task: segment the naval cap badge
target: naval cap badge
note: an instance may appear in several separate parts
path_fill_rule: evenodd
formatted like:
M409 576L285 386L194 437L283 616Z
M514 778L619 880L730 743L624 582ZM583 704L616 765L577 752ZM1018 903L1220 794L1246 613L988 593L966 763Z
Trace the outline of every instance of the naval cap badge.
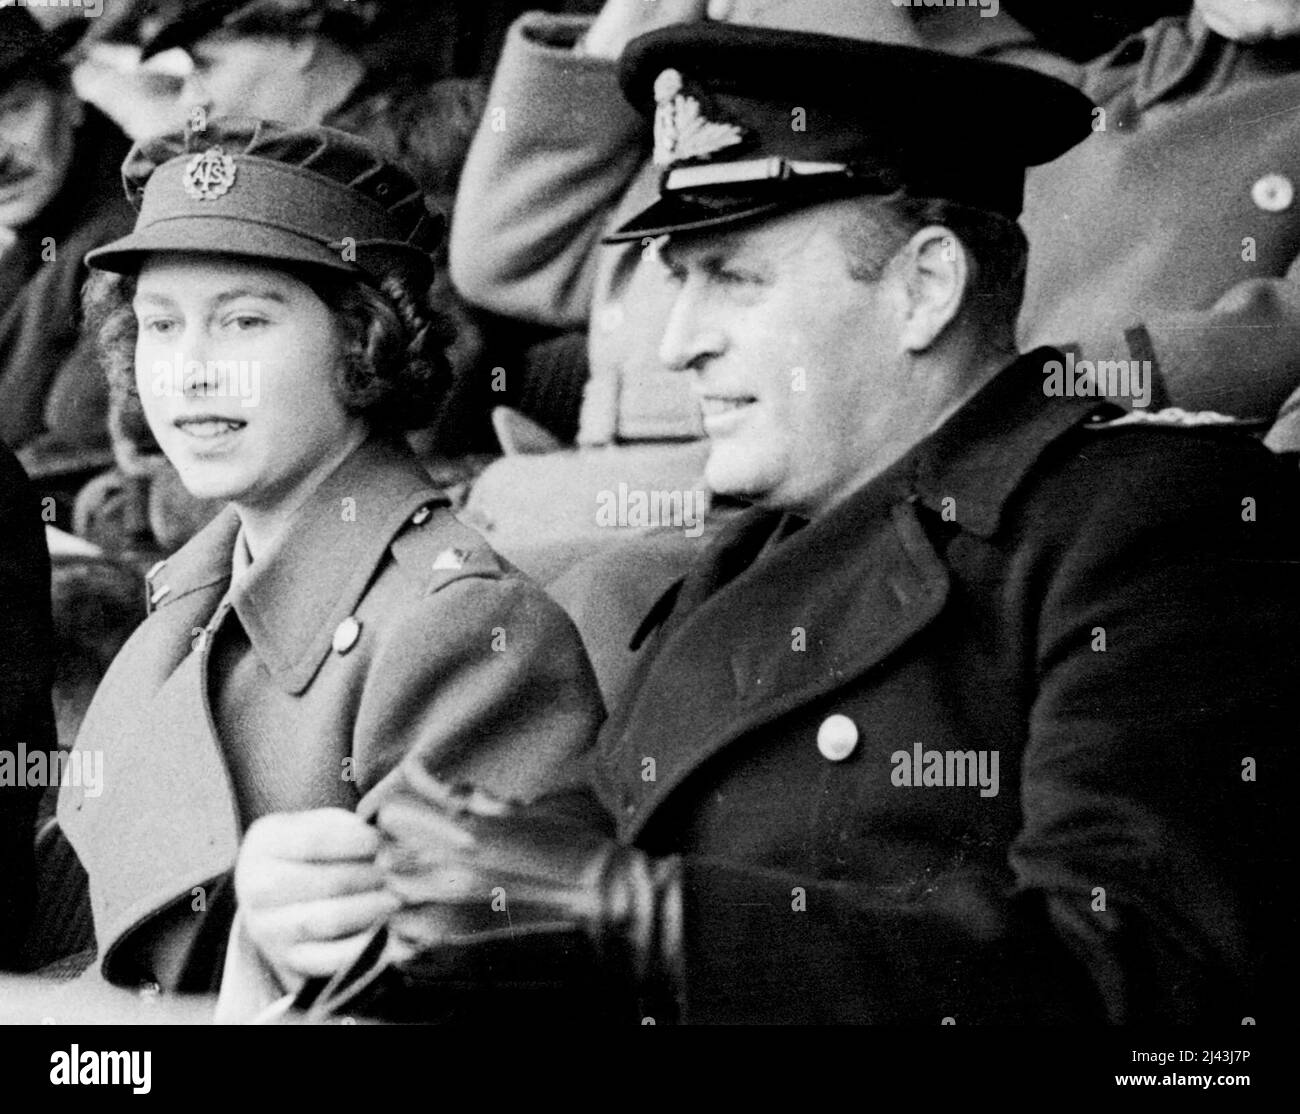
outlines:
M235 182L236 166L234 159L225 153L221 147L215 146L194 155L186 165L183 177L185 191L192 198L205 201L214 200L226 194Z
M663 166L688 159L705 157L743 141L744 136L740 127L733 124L709 121L703 115L700 103L696 98L682 93L684 83L680 71L669 68L660 73L654 84L656 107L654 122L654 143L653 164Z

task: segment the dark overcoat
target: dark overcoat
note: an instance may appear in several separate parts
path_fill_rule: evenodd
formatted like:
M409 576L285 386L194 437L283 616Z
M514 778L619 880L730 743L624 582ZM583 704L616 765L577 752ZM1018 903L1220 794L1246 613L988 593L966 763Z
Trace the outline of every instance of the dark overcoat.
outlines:
M35 894L34 836L36 819L50 769L44 758L56 749L51 697L53 642L50 611L50 573L41 508L13 454L0 445L0 576L4 585L0 595L0 968L19 968L24 937L32 912ZM47 771L44 778L27 776L39 770Z
M890 469L811 524L756 510L733 523L646 619L641 669L600 736L592 781L622 840L684 861L681 999L643 1007L694 1022L1020 1023L1214 1019L1235 1025L1268 1012L1259 984L1273 970L1269 944L1287 923L1275 894L1291 871L1281 824L1295 734L1294 679L1300 656L1300 573L1294 535L1300 511L1293 474L1240 431L1182 421L1122 419L1097 400L1044 396L1044 350L1021 357Z
M65 785L59 804L59 821L87 870L101 970L108 981L201 991L216 989L233 915L229 879L242 833L258 813L374 803L391 785L398 761L411 755L444 779L471 780L509 796L528 798L553 788L552 771L589 745L604 711L578 635L560 608L453 517L408 449L373 439L350 456L296 513L285 538L230 589L238 515L228 508L150 577L153 610L110 667L86 716L76 748L104 754L101 792ZM227 672L221 664L239 644L248 649ZM230 702L231 677L240 678L238 700Z

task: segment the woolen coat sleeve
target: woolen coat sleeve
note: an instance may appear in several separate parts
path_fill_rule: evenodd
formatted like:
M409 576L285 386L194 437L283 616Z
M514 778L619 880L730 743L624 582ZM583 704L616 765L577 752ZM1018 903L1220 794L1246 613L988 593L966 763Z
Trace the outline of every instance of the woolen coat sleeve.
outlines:
M402 765L414 762L445 781L470 781L500 796L532 799L555 788L557 771L589 747L603 717L603 706L579 636L567 617L538 587L519 578L464 577L425 596L376 651L367 687L360 696L354 731L358 786L366 795L358 808L367 815L402 776Z
M510 29L482 119L461 178L450 242L450 265L453 282L467 300L495 312L555 327L585 327L591 309L602 235L612 213L646 158L645 122L620 93L614 62L574 54L571 48L590 20L533 13L520 18Z
M1133 325L1078 338L1083 359L1094 360L1151 360L1164 387L1164 397L1153 400L1155 405L1215 411L1240 417L1269 420L1279 413L1300 384L1300 260L1296 258L1283 276L1254 278L1230 286L1210 306L1150 312ZM1290 448L1300 448L1299 439Z
M857 1022L917 1024L1188 1021L1241 1022L1269 1012L1262 996L1290 931L1280 893L1291 870L1280 809L1294 782L1287 773L1295 713L1286 707L1300 648L1293 533L1300 511L1280 469L1241 465L1247 448L1207 435L1166 434L1167 452L1153 455L1132 430L1108 432L1120 468L1096 468L1098 455L1083 451L1029 491L1006 535L1006 577L994 587L1005 637L1028 640L1025 692L1028 732L1019 776L1021 828L1009 845L1004 873L958 865L916 900L906 902L869 888L689 856L684 860L682 1012L686 1021Z
M401 787L408 766L415 764L450 782L471 781L503 797L531 799L564 785L594 739L604 713L594 676L576 631L563 611L533 584L518 577L464 576L431 589L382 638L357 697L353 750L355 779L364 795L358 813L369 818L387 796ZM284 990L247 935L237 913L228 946L215 1019L223 1024L250 1021L276 1002Z

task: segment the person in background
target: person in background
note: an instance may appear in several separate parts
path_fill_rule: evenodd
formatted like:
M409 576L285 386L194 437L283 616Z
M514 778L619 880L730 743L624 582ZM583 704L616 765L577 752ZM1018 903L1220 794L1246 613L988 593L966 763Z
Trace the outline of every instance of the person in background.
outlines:
M16 451L39 492L56 498L61 523L70 521L71 499L78 487L112 460L106 426L107 394L90 345L82 343L79 293L86 276L82 258L92 248L121 235L130 227L130 210L117 187L118 169L128 146L125 138L101 113L77 100L62 56L86 21L79 20L47 32L24 7L0 7L0 440Z
M1183 15L1160 19L1084 69L1079 87L1098 104L1090 137L1060 159L1029 174L1023 223L1033 249L1019 331L1021 346L1055 344L1124 406L1217 411L1269 427L1300 382L1300 114L1300 0L1196 0ZM1300 448L1295 402L1268 441L1272 446Z
M227 505L206 528L148 575L151 613L114 661L82 724L74 754L103 757L102 793L64 785L58 821L88 873L101 975L112 984L204 992L216 990L228 961L232 986L272 998L360 950L364 931L392 905L365 859L378 839L366 818L401 777L393 771L408 757L439 774L530 797L549 787L559 763L585 749L603 712L581 644L561 610L454 517L401 436L436 408L448 381L449 322L427 295L442 225L413 179L369 144L338 130L221 119L135 147L122 173L140 214L133 232L88 257L99 274L86 293L114 390L134 393L158 442L191 494ZM239 842L252 826L274 833L291 817L312 827L308 841L275 844L286 868L322 864L348 893L327 907L351 927L342 934L315 936L288 910L271 920L295 945L269 965L258 963L237 926L230 874ZM266 897L289 904L306 893L292 886Z

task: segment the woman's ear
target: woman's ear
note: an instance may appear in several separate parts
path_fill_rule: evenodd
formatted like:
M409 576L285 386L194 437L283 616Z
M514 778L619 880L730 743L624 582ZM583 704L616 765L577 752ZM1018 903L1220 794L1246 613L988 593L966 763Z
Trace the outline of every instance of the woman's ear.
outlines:
M896 262L905 269L902 277L908 302L900 334L903 349L915 353L925 351L935 343L959 314L969 281L971 264L966 248L952 231L942 226L930 225L916 232L896 257Z
M71 130L78 128L84 123L86 114L85 105L69 83L63 94L61 107L62 113L63 126Z

